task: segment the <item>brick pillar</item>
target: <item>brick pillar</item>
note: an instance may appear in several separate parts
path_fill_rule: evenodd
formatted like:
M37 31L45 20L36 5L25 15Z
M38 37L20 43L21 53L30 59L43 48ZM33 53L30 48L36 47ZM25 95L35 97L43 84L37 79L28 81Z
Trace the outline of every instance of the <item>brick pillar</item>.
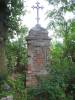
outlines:
M40 25L36 25L36 26L32 28L29 32L29 36L28 34L26 41L27 39L28 54L28 64L27 79L27 83L26 81L27 86L37 85L36 84L38 83L37 78L37 76L46 75L48 74L45 66L47 65L48 59L48 52L50 44L50 38L48 37L48 33L46 29L42 28Z

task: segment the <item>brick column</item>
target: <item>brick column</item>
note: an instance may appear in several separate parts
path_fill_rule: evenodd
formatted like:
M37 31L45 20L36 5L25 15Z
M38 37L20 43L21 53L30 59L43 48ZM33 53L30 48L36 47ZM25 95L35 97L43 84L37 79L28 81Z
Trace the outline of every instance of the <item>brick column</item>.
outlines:
M43 28L39 25L37 25L29 31L29 34L26 40L27 40L28 54L28 64L27 79L27 83L26 81L27 86L37 85L36 84L38 83L37 76L46 75L48 74L45 66L47 65L48 59L48 52L50 45L50 38L48 37L48 33L46 29Z

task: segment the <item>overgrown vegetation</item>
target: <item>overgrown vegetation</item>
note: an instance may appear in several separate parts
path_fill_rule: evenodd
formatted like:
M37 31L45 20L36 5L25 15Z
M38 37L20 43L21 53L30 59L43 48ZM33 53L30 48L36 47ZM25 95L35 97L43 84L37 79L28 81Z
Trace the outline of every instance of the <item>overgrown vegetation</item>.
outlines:
M47 79L42 79L42 76L40 80L39 86L38 86L34 88L29 89L29 92L27 92L31 95L28 95L28 97L29 99L27 100L34 100L34 97L39 99L40 100L46 100L46 97L49 100L61 100L59 99L64 100L74 100L75 96L74 94L75 92L75 80L74 82L75 78L75 64L70 61L71 60L66 57L64 59L63 56L62 51L63 49L59 43L58 45L56 44L57 45L53 46L52 50L50 52L50 59L51 63L47 66L49 71L49 75ZM29 98L33 97L32 98L32 99Z
M55 40L54 42L52 39L51 43L49 57L49 63L47 66L47 67L49 74L47 78L48 79L45 79L41 77L39 79L39 85L36 87L32 88L28 88L27 95L26 94L26 75L25 77L26 73L27 57L27 48L25 38L27 31L27 29L25 25L24 28L21 24L21 21L20 16L24 13L23 10L23 1L19 0L0 0L0 5L1 3L3 4L4 2L5 6L4 4L5 9L0 9L0 16L2 11L5 11L1 18L4 18L2 22L3 24L3 29L7 28L6 34L2 34L0 37L1 43L1 46L0 47L3 47L4 48L2 49L0 48L1 52L3 50L5 50L0 53L3 53L3 57L5 58L4 54L5 54L4 52L6 50L6 56L7 68L9 73L8 76L4 77L2 73L2 76L0 73L0 98L9 95L13 95L14 99L15 100L35 100L36 98L39 100L75 100L75 18L67 20L65 18L65 14L68 13L73 13L74 15L75 8L75 4L74 0L47 0L49 3L53 8L52 10L48 11L48 15L47 16L49 19L48 29L50 29L54 31L53 37ZM1 63L2 59L0 55L0 72L4 72L3 68L1 71L1 64L3 64L6 62ZM3 17L6 13L7 16L5 18ZM0 30L3 33L6 31ZM2 44L6 44L6 49L5 49L5 45ZM2 37L3 39L2 41L1 39ZM61 39L61 41L58 40ZM3 67L5 66L3 65L2 65ZM7 7L7 12L6 10ZM6 26L5 24L6 22Z
M27 61L27 54L25 38L27 31L28 30L27 27L22 25L21 18L26 12L26 10L24 8L24 1L22 0L0 0L0 98L3 97L7 96L8 95L13 95L14 99L15 100L24 100L25 96L26 98L24 91L25 93L25 82L24 84L26 78L25 73ZM6 67L7 65L7 69Z
M16 74L16 78L14 80L10 78L12 77L10 77L5 81L3 81L0 85L0 99L3 97L9 96L13 96L13 99L16 100L26 100L26 96L25 85L24 80L25 82L25 76L23 75L18 74L17 76Z

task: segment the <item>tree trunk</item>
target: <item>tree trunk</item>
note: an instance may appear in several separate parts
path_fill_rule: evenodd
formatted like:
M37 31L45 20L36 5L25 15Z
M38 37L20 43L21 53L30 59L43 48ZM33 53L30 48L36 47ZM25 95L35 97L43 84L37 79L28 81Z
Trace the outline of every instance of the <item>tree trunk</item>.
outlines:
M5 42L7 34L8 28L8 22L7 24L9 16L10 12L9 14L9 9L8 4L9 0L0 0L0 80L3 79L4 75L5 77L7 72L5 60Z
M5 45L4 41L0 41L0 78L6 76L7 72L5 60Z

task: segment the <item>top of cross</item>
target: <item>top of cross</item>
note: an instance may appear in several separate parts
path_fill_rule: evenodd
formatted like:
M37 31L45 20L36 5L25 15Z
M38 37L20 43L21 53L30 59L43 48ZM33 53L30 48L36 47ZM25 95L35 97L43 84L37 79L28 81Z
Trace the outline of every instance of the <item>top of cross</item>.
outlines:
M37 0L36 5L35 7L34 4L32 8L35 9L36 7L37 13L37 19L36 17L37 21L37 24L39 24L39 19L40 21L39 14L39 10L44 8L42 7L44 6L40 6L38 5L40 4Z

